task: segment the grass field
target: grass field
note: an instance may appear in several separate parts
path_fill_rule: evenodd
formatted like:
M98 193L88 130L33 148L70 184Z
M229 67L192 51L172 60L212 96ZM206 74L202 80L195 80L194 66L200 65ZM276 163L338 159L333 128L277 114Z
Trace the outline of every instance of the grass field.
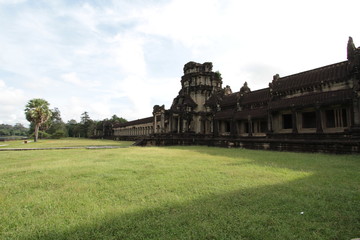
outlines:
M0 152L0 239L257 239L352 239L360 236L360 155L340 155L308 154L201 147L131 147L129 148L93 150L80 149L72 150L53 150L17 152Z
M76 147L99 146L130 146L133 142L128 141L128 142L123 141L101 140L90 139L76 138L66 138L62 139L39 139L36 143L31 139L24 143L25 142L20 140L16 141L10 141L0 142L0 149L3 148L45 148L68 147Z

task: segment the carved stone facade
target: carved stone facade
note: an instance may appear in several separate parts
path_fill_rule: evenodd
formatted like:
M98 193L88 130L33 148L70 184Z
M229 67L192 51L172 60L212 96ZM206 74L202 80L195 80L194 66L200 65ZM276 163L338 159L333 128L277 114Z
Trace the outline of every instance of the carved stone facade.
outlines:
M212 70L212 63L208 62L202 64L193 62L184 65L184 74L181 79L181 89L174 99L171 108L166 110L164 105L158 105L154 106L152 117L142 119L114 126L113 133L115 138L128 137L137 137L149 143L172 144L180 143L182 138L191 140L181 142L185 144L198 143L212 145L216 142L220 142L241 147L266 148L285 150L307 150L300 147L280 147L291 145L296 139L298 146L311 142L316 142L321 145L325 141L329 142L328 146L330 153L332 144L343 142L349 144L347 152L359 152L360 128L360 48L356 48L350 36L346 53L349 60L284 77L275 74L268 88L252 91L246 81L238 92L233 92L229 86L223 88L221 74ZM322 151L320 146L314 151Z

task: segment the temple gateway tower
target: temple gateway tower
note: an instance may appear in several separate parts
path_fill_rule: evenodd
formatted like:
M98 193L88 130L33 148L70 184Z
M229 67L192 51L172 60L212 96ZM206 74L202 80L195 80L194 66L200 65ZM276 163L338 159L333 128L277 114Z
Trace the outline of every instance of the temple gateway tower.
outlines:
M183 66L184 74L181 79L181 89L177 97L173 101L169 114L169 132L184 133L195 133L210 134L212 131L212 114L210 110L206 108L205 104L208 99L215 93L222 90L222 81L220 73L212 71L213 66L211 62L206 62L202 64L193 62L189 62Z

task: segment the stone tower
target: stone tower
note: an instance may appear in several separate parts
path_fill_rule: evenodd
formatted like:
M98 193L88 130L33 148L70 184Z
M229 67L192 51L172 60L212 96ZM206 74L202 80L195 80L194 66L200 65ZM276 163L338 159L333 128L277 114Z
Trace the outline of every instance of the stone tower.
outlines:
M193 62L189 62L184 65L184 74L181 79L181 89L178 96L174 100L171 109L173 113L173 116L177 117L178 127L178 131L182 132L203 133L210 132L210 127L211 123L207 123L208 119L207 115L208 115L205 103L212 95L222 89L222 81L220 73L212 71L212 62L206 62L202 64Z
M206 62L202 64L193 62L190 62L184 65L184 75L182 76L181 83L182 88L181 91L185 94L190 96L193 101L197 104L197 107L192 110L198 112L206 111L204 105L206 100L215 92L222 89L222 82L220 74L212 71L212 67L213 67L211 62Z

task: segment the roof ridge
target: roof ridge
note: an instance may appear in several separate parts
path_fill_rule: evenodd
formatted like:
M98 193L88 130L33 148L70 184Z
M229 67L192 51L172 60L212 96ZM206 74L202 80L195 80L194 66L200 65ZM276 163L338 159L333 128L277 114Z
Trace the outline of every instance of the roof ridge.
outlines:
M336 66L337 65L344 64L348 62L348 60L340 62L332 64L331 64L324 66L320 67L305 71L289 75L282 77L281 77L276 81L283 81L287 79L285 78L288 78L296 76L305 74L311 72L320 70Z
M243 95L244 96L249 95L247 94L255 93L261 91L269 91L269 87L265 88L263 88L255 90L252 91ZM231 93L233 94L237 94L241 92L239 91L237 92Z

